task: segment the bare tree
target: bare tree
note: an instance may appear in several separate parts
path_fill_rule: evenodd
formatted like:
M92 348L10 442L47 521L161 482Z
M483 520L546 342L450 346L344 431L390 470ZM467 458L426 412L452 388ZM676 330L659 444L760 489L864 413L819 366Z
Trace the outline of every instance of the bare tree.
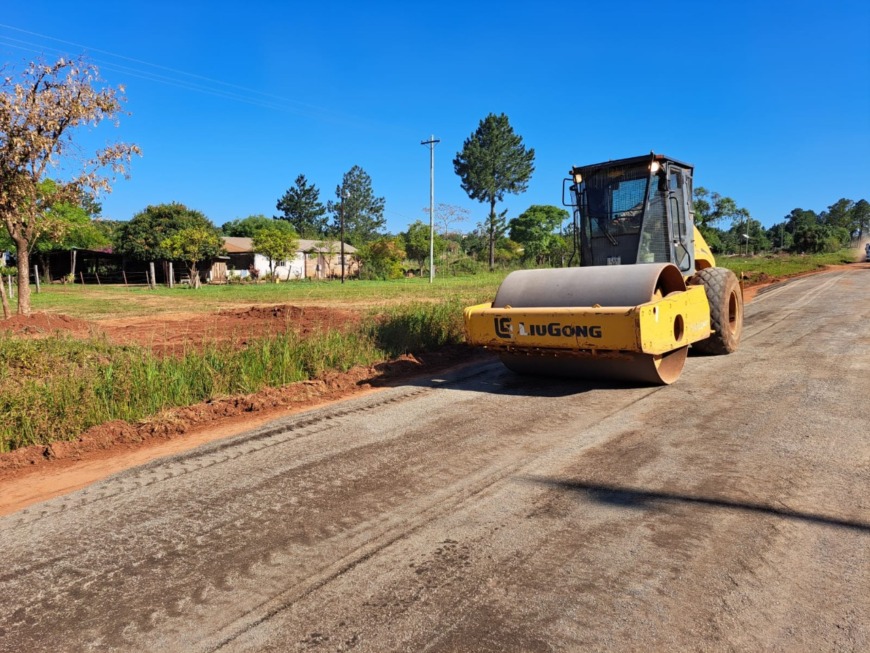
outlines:
M136 145L116 143L96 151L92 156L85 155L73 142L78 128L97 125L105 119L117 122L124 101L123 90L103 86L96 67L82 58L70 60L61 58L55 63L31 62L17 79L7 75L0 82L0 217L16 247L18 274L18 312L27 316L31 313L29 275L30 253L39 236L49 226L45 211L58 202L79 201L84 194L94 195L111 190L111 183L118 174L126 175L131 156L140 152ZM49 192L43 183L52 172L70 175Z
M468 219L471 212L466 208L455 205L443 203L437 203L434 212L435 226L436 230L444 236L451 232L451 226L455 223L461 223ZM422 210L427 217L429 214L429 207L424 207Z

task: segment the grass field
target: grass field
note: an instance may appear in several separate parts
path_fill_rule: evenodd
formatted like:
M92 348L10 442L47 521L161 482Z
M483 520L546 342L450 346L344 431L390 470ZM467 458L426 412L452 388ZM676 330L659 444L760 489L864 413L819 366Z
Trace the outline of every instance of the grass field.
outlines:
M256 304L296 304L368 309L419 301L437 303L452 300L473 304L491 299L506 272L496 272L465 277L441 277L431 284L427 279L416 278L391 281L347 281L343 284L337 281L301 281L255 284L207 285L197 290L186 287L147 289L143 287L80 285L43 285L41 293L32 295L33 310L55 312L86 319L160 314L170 312L209 312L228 307Z
M717 265L728 268L735 272L738 276L742 275L751 282L764 276L777 278L791 276L819 269L829 265L840 265L856 261L854 250L847 249L832 253L809 255L772 254L749 257L717 257Z
M499 271L463 277L439 277L430 285L428 278L415 278L390 281L363 281L349 280L343 284L336 281L298 281L275 284L238 284L202 287L196 291L187 287L147 289L142 287L79 285L43 285L41 293L32 295L33 310L62 313L74 317L97 320L113 317L152 315L171 312L209 312L228 307L256 304L296 304L351 308L372 309L416 301L433 302L452 300L469 305L491 300L507 272ZM749 257L718 257L717 263L752 281L761 277L785 277L831 265L847 263L855 260L855 253L850 249L830 254L808 255L769 255Z
M255 339L242 346L231 342L187 351L181 357L160 358L145 347L112 344L98 337L85 341L59 335L34 340L0 332L0 451L73 438L88 427L116 419L139 421L165 410L229 395L247 393L315 377L327 370L341 370L385 360L407 352L417 352L463 341L461 307L491 300L506 272L442 279L406 279L397 281L297 282L275 284L208 286L195 290L185 288L152 290L118 286L49 285L33 296L33 309L91 320L152 315L157 325L161 313L205 313L236 306L290 304L359 310L368 317L352 330L320 332L303 339L293 332ZM855 260L855 252L846 250L835 254L811 256L724 257L716 262L751 280L783 277Z

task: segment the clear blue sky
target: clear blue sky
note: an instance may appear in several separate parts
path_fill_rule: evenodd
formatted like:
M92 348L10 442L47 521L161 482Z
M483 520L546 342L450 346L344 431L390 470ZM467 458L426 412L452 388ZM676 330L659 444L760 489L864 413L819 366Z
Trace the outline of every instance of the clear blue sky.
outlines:
M93 1L82 3L33 0L6 3L0 22L0 51L3 61L18 68L33 57L87 54L109 83L126 85L129 112L117 130L105 124L82 141L96 146L112 139L138 143L144 155L133 163L131 180L118 180L113 193L103 199L104 217L126 220L149 204L177 201L204 212L216 225L253 214L275 215L275 202L301 172L321 190L321 200L332 199L343 173L357 164L370 174L375 194L386 198L387 230L400 232L416 219L428 220L429 152L419 142L436 135L435 201L469 208L473 217L460 228L466 232L485 216L486 207L466 197L451 162L484 115L506 112L514 128L536 152L536 170L526 193L505 200L511 218L533 204L561 204L561 181L571 166L656 151L696 164L695 184L732 197L767 227L797 207L821 211L840 198L870 199L870 3L865 0L702 1L539 2L276 2Z

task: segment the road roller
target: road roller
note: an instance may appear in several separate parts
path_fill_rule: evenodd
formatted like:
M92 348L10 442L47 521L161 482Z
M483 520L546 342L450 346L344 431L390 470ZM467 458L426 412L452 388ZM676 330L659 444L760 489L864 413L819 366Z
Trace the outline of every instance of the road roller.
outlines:
M569 263L580 262L576 267L514 271L503 280L493 302L465 308L464 315L467 342L498 352L503 364L516 373L661 385L674 383L682 372L689 348L707 354L728 354L738 349L742 329L743 297L741 286L733 271L716 266L713 254L694 224L692 196L693 166L660 154L652 154L572 168L563 185L563 203L573 209L574 255Z

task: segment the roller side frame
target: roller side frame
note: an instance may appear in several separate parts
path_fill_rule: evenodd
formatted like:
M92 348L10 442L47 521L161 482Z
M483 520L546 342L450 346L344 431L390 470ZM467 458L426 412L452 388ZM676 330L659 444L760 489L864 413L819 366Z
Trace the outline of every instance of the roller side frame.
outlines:
M661 355L710 337L710 307L703 286L693 286L684 291L671 293L666 297L635 306L533 308L493 307L492 302L465 308L464 315L467 343L499 351L541 353L552 350L563 355L568 352L627 352Z

